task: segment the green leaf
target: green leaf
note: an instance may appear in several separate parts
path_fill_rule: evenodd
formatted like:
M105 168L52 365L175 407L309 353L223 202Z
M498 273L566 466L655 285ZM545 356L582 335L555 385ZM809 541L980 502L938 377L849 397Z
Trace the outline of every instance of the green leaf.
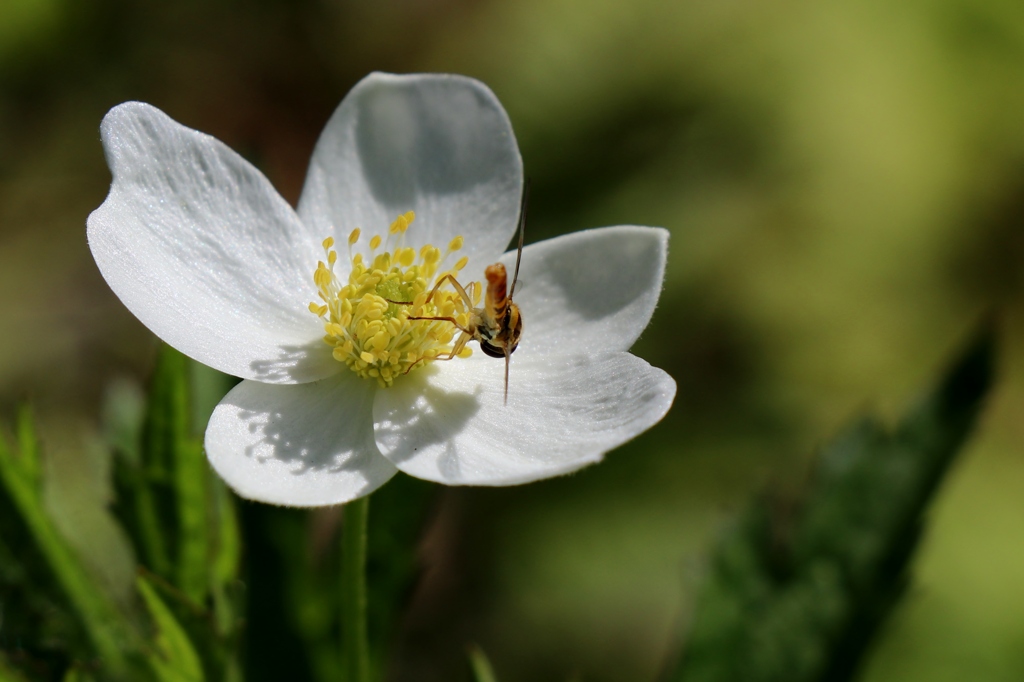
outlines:
M474 682L497 682L497 678L494 672L491 664L482 648L475 644L471 644L467 649L467 653L474 678Z
M204 461L203 465L207 483L206 523L209 530L208 566L207 570L210 593L212 597L216 630L220 636L230 636L237 628L237 601L242 552L242 540L235 496ZM203 433L214 408L238 380L199 363L190 362L192 434L198 438Z
M141 569L140 575L145 578L153 592L160 600L194 650L205 678L213 680L235 679L239 666L238 655L241 642L241 629L239 621L233 620L224 629L213 613L204 605L192 601L174 585L153 573ZM225 595L225 601L233 602L239 595L233 593Z
M162 543L174 568L153 566L155 572L171 580L191 599L201 603L205 598L208 538L206 519L206 484L208 467L202 454L201 441L192 435L189 378L189 359L168 346L162 346L153 375L143 434L144 469L163 501L161 529L168 542Z
M203 453L201 435L210 412L229 387L226 376L199 365L168 346L160 347L139 429L123 424L108 428L120 455L115 461L116 512L138 548L143 564L152 572L171 582L193 602L204 604L212 592L221 623L227 628L234 619L223 597L231 582L237 580L240 550L238 525L234 510L234 500L210 470ZM107 410L113 415L133 412L122 405L122 410ZM126 434L134 433L139 442L135 446Z
M124 675L128 668L127 650L132 648L134 639L130 624L103 590L95 582L47 514L42 498L41 455L30 412L23 408L19 413L16 431L18 449L11 449L5 438L0 437L0 499L0 509L7 508L10 516L18 520L18 527L13 535L19 544L0 550L12 558L8 568L16 569L23 555L38 552L39 561L61 594L53 597L56 603L66 599L72 613L100 657L107 672L116 677ZM49 591L50 582L41 576L23 574L20 578L29 590L39 584L44 594ZM23 597L38 600L39 596L30 594ZM5 525L11 523L12 518L5 518Z
M191 640L207 677L223 680L236 667L241 621L239 613L241 539L233 495L211 471L202 452L201 435L210 412L229 387L230 378L195 363L166 345L160 349L143 410L134 410L121 390L119 410L111 406L107 432L120 437L109 441L118 453L115 470L118 514L137 546L151 586ZM130 415L136 415L138 426L130 424Z
M697 602L696 616L680 664L671 679L680 682L787 682L842 681L852 679L865 651L905 590L910 562L921 535L927 506L973 426L992 379L994 347L993 331L986 326L940 381L892 430L871 417L858 420L821 453L812 482L801 500L765 497L752 507L718 546L709 575Z
M210 586L214 609L214 615L217 633L222 636L230 635L236 628L236 612L235 601L229 594L237 584L240 569L242 549L241 531L233 495L219 478L213 477L210 481L210 492L212 499L211 510L213 518L209 519L213 529L211 535Z
M136 586L155 625L154 648L147 658L157 678L162 682L202 682L205 678L199 657L188 636L171 611L145 576L140 575L137 579Z
M105 411L107 441L115 451L116 510L143 561L162 570L159 586L143 597L155 619L166 615L150 597L155 596L178 625L177 631L163 627L175 664L166 663L167 651L161 651L160 665L145 667L143 639L130 619L98 584L60 534L43 505L44 466L29 411L21 411L15 430L16 449L0 438L0 601L4 609L5 631L18 637L18 665L51 678L64 673L71 679L91 679L93 673L104 679L146 679L156 673L164 679L193 679L195 670L211 679L240 680L237 658L241 628L239 568L241 545L234 498L211 473L202 452L197 417L191 395L196 366L175 351L162 350L145 405L138 390L112 390ZM222 375L205 376L201 411L209 411L216 402L215 393L228 389ZM198 668L179 649L181 631L190 642Z

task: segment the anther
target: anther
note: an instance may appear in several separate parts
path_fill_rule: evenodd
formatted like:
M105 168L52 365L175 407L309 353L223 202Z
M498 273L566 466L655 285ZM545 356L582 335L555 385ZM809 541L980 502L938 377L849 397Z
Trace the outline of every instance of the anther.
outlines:
M369 243L369 252L353 253L353 248L362 234L358 227L348 234L348 257L351 263L346 281L339 280L334 267L338 259L333 236L322 240L327 262L318 261L313 278L321 303L309 303L308 310L322 319L325 333L324 342L331 347L333 357L363 377L375 379L380 386L388 386L398 377L434 359L453 357L454 319L465 327L468 309L462 299L455 291L437 289L437 282L465 266L468 259L462 257L453 270L442 273L437 272L447 254L463 248L463 237L452 239L445 254L432 245L425 245L419 251L403 245L404 234L416 216L411 211L401 215L392 223L388 239L381 253L382 237L374 236ZM468 290L478 297L480 288L470 282ZM458 356L464 357L468 349L459 348ZM426 302L432 291L433 299Z

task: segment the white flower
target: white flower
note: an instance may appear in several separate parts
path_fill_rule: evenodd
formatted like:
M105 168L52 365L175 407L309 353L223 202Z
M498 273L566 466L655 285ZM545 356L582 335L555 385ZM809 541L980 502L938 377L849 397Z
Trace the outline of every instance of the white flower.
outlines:
M444 273L423 265L443 254L421 250L425 244L456 247L469 262L446 265L465 284L497 260L514 268L516 253L502 253L515 233L522 185L522 163L508 118L492 92L476 80L457 76L372 74L355 86L335 112L317 144L297 211L286 203L257 169L217 140L180 125L152 106L132 101L113 108L102 122L102 139L113 178L108 198L88 219L88 244L105 279L124 304L161 339L197 361L245 379L217 406L206 431L205 446L211 465L242 497L295 507L339 504L368 494L399 471L444 484L511 485L571 472L593 462L662 419L675 395L675 383L667 374L626 352L650 320L663 280L668 232L646 227L615 227L579 232L525 247L516 298L526 326L512 361L508 405L503 404L504 363L478 352L449 361L421 361L406 375L401 352L385 345L409 331L433 324L435 333L418 333L415 352L430 357L446 351L456 330L449 322L407 320L411 308L383 300L408 301ZM357 226L367 235L384 234L395 266L421 269L409 292L366 300L364 325L342 316L362 299L340 290L354 279L353 264L372 262L366 239L352 234ZM344 345L375 319L392 326L379 344L362 337L359 349ZM435 302L458 315L467 312L450 292ZM335 248L344 256L325 265L337 282L317 270ZM381 389L385 365L393 385Z

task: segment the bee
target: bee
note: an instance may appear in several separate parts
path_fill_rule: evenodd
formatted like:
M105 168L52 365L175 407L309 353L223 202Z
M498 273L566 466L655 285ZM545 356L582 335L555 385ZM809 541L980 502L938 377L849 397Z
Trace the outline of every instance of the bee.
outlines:
M513 301L523 249L528 183L524 187L520 208L518 224L519 239L516 263L511 287L507 286L507 270L502 263L494 263L485 269L487 284L483 307L473 307L473 299L462 285L450 273L441 278L431 291L425 302L429 303L434 295L445 281L450 281L469 310L467 323L464 327L453 317L408 316L410 320L441 320L454 324L461 332L448 356L437 360L451 360L472 340L476 340L485 354L491 357L505 360L504 391L504 401L507 406L510 358L518 346L523 330L523 318L519 307Z

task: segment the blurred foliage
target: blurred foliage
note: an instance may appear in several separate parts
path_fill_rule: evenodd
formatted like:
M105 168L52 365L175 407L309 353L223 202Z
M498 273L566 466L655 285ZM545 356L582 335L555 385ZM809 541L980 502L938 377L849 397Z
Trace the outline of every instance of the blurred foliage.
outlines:
M73 661L88 662L99 656L116 676L126 675L128 664L123 649L131 641L132 633L127 614L120 613L110 597L97 589L93 580L53 523L42 501L43 467L39 445L30 413L24 408L19 415L16 427L16 448L0 437L0 567L2 571L3 647L7 665L13 665L39 679L57 679Z
M105 431L114 455L117 496L112 511L119 518L141 563L135 585L139 599L125 610L101 578L80 562L78 550L59 531L43 498L46 470L30 417L23 411L17 426L18 451L0 450L0 474L5 485L0 503L11 506L3 520L16 526L0 534L10 545L4 563L4 590L19 597L4 600L4 633L18 639L7 661L36 679L61 679L72 672L102 679L154 679L163 681L233 679L242 605L238 576L240 547L233 503L223 485L207 468L189 409L192 402L188 360L167 348L161 354L143 410L122 392L108 405ZM45 631L62 623L68 631L57 635ZM17 608L22 600L40 600L40 604L26 603L24 612Z
M497 682L497 678L490 663L484 651L476 645L471 645L468 651L469 660L473 672L474 682Z
M845 682L854 678L865 652L893 612L909 581L909 563L919 543L926 512L938 487L974 425L993 378L994 342L991 329L986 328L956 362L938 386L891 431L875 418L862 418L844 431L819 455L812 483L800 500L762 499L722 541L714 556L709 576L699 595L694 623L687 638L682 662L672 679L681 682Z

